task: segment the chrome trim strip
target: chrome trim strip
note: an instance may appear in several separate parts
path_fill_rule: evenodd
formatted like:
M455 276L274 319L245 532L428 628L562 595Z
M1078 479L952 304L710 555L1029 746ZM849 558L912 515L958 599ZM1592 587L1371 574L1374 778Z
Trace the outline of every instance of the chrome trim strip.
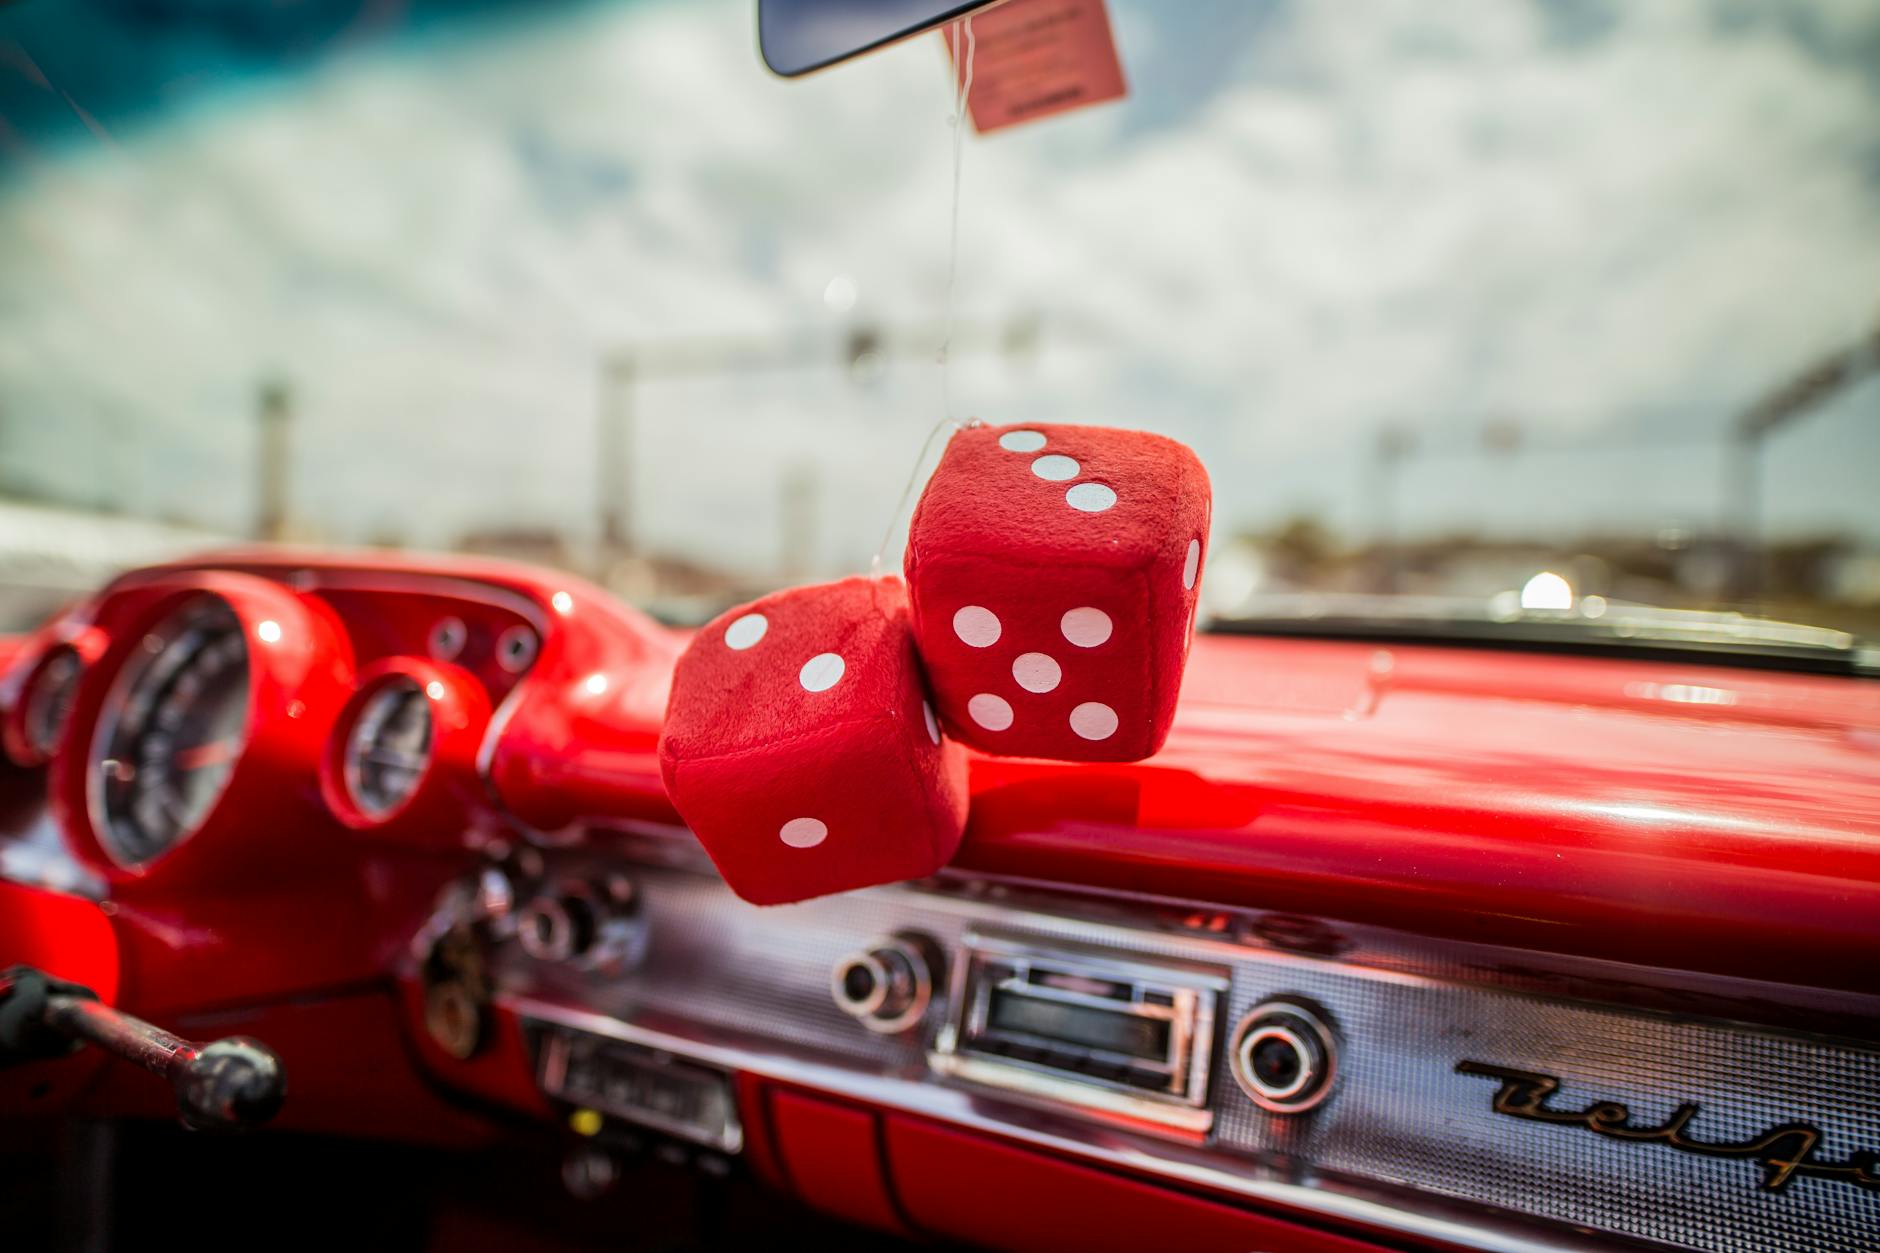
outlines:
M1098 1116L1113 1115L1125 1125L1138 1127L1147 1122L1157 1133L1168 1130L1186 1134L1199 1144L1215 1121L1211 1110L1162 1106L1090 1081L1056 1077L1042 1069L1031 1069L984 1057L934 1053L929 1060L936 1074L1007 1090L1021 1098L1033 1098L1060 1106L1068 1105Z
M1655 1101L1701 1101L1721 1143L1785 1117L1813 1116L1840 1153L1865 1145L1880 1062L1869 1033L1842 1025L1880 1020L1880 999L1852 997L1812 1030L1753 1025L1793 988L1697 978L1700 995L1656 1000L1652 988L1673 974L1526 952L1442 943L1348 923L1282 926L1268 939L1260 912L1217 907L1203 915L1124 903L1065 887L1046 895L947 877L759 910L737 901L713 875L646 866L638 883L656 939L645 965L621 980L528 961L506 944L493 957L499 1002L540 1004L754 1073L1126 1168L1147 1177L1338 1220L1480 1250L1694 1246L1718 1250L1847 1248L1871 1197L1807 1186L1771 1213L1729 1163L1685 1162L1674 1178L1645 1151L1512 1123L1490 1110L1478 1083L1456 1078L1453 1061L1497 1045L1490 1062L1557 1073L1569 1058L1568 1076L1656 1111ZM913 931L932 937L956 958L971 933L991 934L1059 952L1183 971L1232 970L1217 1027L1275 999L1313 1007L1340 1043L1340 1090L1319 1110L1290 1120L1262 1112L1236 1085L1212 1084L1213 1131L1204 1139L1042 1094L1005 1091L937 1073L931 1051L952 1013L932 1013L921 1037L886 1038L859 1029L828 1000L829 967L875 936ZM609 865L630 844L552 855L558 863ZM1304 952L1275 946L1297 937L1320 945ZM1124 993L1092 983L1070 983L1070 991ZM1744 1068L1775 1082L1743 1085ZM1638 1007L1620 992L1646 988Z
M1612 1239L1586 1239L1529 1229L1495 1214L1455 1213L1435 1198L1418 1198L1418 1210L1407 1209L1394 1197L1326 1176L1296 1182L1248 1161L1246 1173L1226 1170L1213 1161L1176 1155L1178 1146L1166 1145L1153 1155L1126 1142L1106 1137L1100 1128L1082 1127L1077 1136L1048 1129L1046 1116L1032 1118L1007 1106L995 1117L981 1109L982 1097L924 1081L893 1077L759 1049L694 1025L683 1035L651 1029L536 998L499 996L497 1002L521 1017L615 1038L714 1066L786 1082L1022 1142L1068 1156L1235 1195L1278 1207L1489 1253L1581 1253L1614 1247Z

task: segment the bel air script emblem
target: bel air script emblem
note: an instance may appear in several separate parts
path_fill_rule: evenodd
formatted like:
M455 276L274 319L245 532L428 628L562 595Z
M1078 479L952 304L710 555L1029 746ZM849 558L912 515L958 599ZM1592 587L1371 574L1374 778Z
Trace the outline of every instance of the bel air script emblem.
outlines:
M1634 1126L1628 1106L1613 1101L1598 1102L1578 1111L1550 1107L1547 1103L1561 1085L1558 1077L1463 1060L1454 1067L1457 1073L1489 1077L1501 1081L1491 1103L1494 1113L1522 1119L1579 1128L1614 1140L1661 1144L1676 1151L1709 1157L1753 1159L1763 1165L1762 1190L1782 1192L1794 1177L1807 1175L1880 1192L1880 1153L1870 1150L1855 1153L1847 1161L1825 1161L1814 1158L1823 1135L1819 1128L1803 1122L1783 1122L1746 1141L1731 1143L1690 1138L1684 1130L1700 1110L1694 1103L1681 1104L1658 1126Z

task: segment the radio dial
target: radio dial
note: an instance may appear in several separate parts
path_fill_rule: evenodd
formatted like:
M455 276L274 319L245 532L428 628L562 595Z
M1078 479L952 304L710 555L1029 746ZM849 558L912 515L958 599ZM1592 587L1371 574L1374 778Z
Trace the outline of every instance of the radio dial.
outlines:
M831 975L831 992L839 1008L871 1030L887 1035L907 1030L919 1022L931 1002L941 965L938 947L926 937L899 935L880 940L838 961Z

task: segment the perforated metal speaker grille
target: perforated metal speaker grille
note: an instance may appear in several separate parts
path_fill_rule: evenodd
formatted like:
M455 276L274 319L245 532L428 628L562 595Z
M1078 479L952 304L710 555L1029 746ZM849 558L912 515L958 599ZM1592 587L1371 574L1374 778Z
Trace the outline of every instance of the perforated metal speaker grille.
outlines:
M507 985L655 1030L705 1026L758 1049L836 1058L859 1072L932 1084L925 1052L946 1008L938 1004L916 1037L885 1037L865 1030L835 1008L828 975L837 959L875 937L906 928L925 931L953 953L969 929L1117 954L1213 964L1232 976L1218 1031L1223 1039L1251 1006L1281 993L1307 997L1327 1009L1342 1037L1336 1091L1320 1109L1290 1118L1258 1110L1231 1079L1218 1040L1210 1103L1217 1117L1210 1149L1228 1169L1287 1172L1297 1182L1344 1179L1474 1203L1581 1229L1719 1253L1836 1253L1880 1249L1880 1193L1837 1180L1797 1177L1781 1193L1763 1190L1757 1161L1692 1156L1653 1142L1616 1142L1575 1126L1542 1124L1492 1112L1497 1080L1455 1072L1460 1059L1558 1076L1562 1086L1549 1105L1575 1111L1602 1100L1625 1103L1636 1126L1657 1125L1682 1102L1701 1106L1685 1131L1693 1139L1722 1143L1749 1142L1779 1123L1801 1120L1821 1128L1820 1161L1841 1161L1880 1146L1880 1055L1847 1046L1706 1020L1683 1020L1523 995L1456 981L1457 968L1435 960L1417 972L1219 943L893 887L767 910L744 905L708 875L637 870L652 921L649 960L633 975L603 982L508 959Z
M1754 1160L1696 1157L1655 1143L1615 1141L1571 1125L1546 1125L1492 1112L1497 1080L1454 1072L1460 1059L1558 1076L1563 1083L1549 1105L1569 1111L1612 1100L1628 1105L1635 1127L1659 1126L1680 1103L1700 1105L1686 1132L1694 1141L1749 1143L1776 1125L1798 1119L1814 1123L1824 1133L1817 1158L1839 1162L1880 1144L1880 1056L1772 1034L1542 1001L1478 988L1382 981L1354 972L1294 968L1281 972L1250 962L1237 968L1231 1018L1278 990L1306 994L1331 1009L1345 1035L1339 1091L1322 1111L1293 1121L1265 1114L1230 1086L1216 1087L1217 1135L1222 1144L1286 1150L1318 1168L1500 1206L1566 1223L1694 1248L1743 1253L1770 1250L1821 1253L1880 1248L1880 1193L1837 1180L1795 1177L1780 1194L1761 1190L1762 1169Z

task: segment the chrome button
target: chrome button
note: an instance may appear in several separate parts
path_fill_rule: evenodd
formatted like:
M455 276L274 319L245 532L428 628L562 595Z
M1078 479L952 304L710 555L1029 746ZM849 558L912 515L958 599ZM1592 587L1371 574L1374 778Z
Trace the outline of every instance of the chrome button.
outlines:
M922 935L898 935L879 940L837 962L831 974L831 991L838 1008L872 1030L884 1034L900 1033L919 1022L931 1002L941 963L937 946Z

